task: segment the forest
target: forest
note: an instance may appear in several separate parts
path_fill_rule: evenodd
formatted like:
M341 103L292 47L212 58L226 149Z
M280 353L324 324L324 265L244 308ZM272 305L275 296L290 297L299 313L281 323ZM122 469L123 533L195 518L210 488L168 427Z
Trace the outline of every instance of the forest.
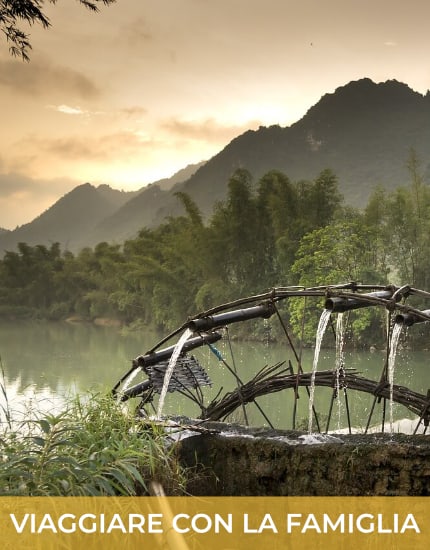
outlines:
M338 284L353 281L365 284L408 284L416 288L430 290L430 189L423 180L417 155L411 152L408 162L410 180L405 186L389 192L376 186L365 208L360 210L344 204L336 175L329 169L324 170L312 181L292 181L282 172L270 171L256 182L246 169L237 169L229 179L226 199L215 204L209 219L205 219L190 196L181 192L176 195L185 210L183 215L169 219L154 229L142 228L134 238L120 244L101 242L93 248L85 248L75 254L61 249L59 244L29 246L21 242L16 251L7 251L0 262L0 318L64 320L73 316L90 321L101 317L113 318L130 327L148 326L169 330L183 323L189 316L225 302L264 291L277 286ZM382 321L378 312L364 311L353 320L357 345L371 345L375 330L380 330ZM283 311L295 335L300 334L303 304L290 300ZM315 314L310 316L303 333L308 344L314 338L318 307L314 306Z

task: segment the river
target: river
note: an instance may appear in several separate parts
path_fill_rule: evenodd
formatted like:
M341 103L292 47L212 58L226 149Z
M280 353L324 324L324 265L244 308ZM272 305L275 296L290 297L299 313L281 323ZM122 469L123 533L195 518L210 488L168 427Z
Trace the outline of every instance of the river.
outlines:
M70 395L92 392L108 392L119 378L129 369L133 358L144 353L160 340L161 335L148 331L125 333L116 328L82 324L37 322L1 322L0 327L0 355L4 378L0 383L5 387L9 406L13 411L31 407L50 411ZM241 380L247 381L264 366L291 359L294 366L294 355L287 345L249 342L232 342L233 356L229 345L222 340L216 346L228 363L236 368ZM400 349L397 356L394 382L425 394L430 387L430 369L428 365L428 352L410 352ZM292 417L294 402L292 389L258 398L258 403L276 427L288 429L292 427ZM225 392L234 388L235 380L222 363L206 348L195 352L197 358L207 371L213 383L212 388L204 388L205 402L209 402L218 392L221 386ZM356 368L363 376L378 380L385 361L384 350L345 353L345 368ZM367 394L347 392L353 426L360 428L365 424L373 398ZM188 400L175 393L168 393L164 413L196 416L198 409ZM324 428L331 398L331 389L315 388L315 405L321 416L321 423ZM344 428L346 424L344 395L335 402L330 429ZM297 426L306 429L308 412L308 400L305 388L300 388L297 415ZM332 369L335 361L335 351L322 348L317 370ZM268 425L256 406L247 405L250 423L256 425ZM313 350L304 350L303 369L308 372L312 369ZM412 417L401 405L394 405L394 419ZM239 408L233 415L233 420L244 421ZM380 421L380 406L376 410L373 423ZM5 406L5 396L1 395L0 405Z

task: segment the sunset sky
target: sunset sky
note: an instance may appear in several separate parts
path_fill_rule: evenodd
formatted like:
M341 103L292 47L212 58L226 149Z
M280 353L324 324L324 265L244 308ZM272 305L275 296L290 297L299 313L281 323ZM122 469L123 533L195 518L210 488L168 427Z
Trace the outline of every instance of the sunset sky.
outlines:
M33 47L29 64L11 57L4 37L0 37L0 227L12 229L31 220L79 183L108 184L118 189L133 190L158 179L169 176L186 165L208 159L220 151L231 139L247 130L274 124L286 126L300 119L321 97L352 80L368 77L377 82L396 78L424 95L430 87L430 4L428 0L194 0L122 0L94 15L73 0L58 0L56 6L45 6L53 26L47 31L36 25L29 30Z

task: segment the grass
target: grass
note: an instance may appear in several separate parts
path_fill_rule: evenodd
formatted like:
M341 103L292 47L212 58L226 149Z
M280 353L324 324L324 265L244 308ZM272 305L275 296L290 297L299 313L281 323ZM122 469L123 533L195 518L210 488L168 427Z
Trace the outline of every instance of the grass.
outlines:
M3 397L0 409L0 495L36 496L129 496L149 494L150 483L155 481L161 484L167 495L184 494L186 477L184 469L179 465L173 446L167 448L165 435L159 427L141 423L131 412L126 412L112 397L99 394L89 394L71 398L59 413L36 412L32 409L15 420L8 401L3 370L1 368L0 393Z

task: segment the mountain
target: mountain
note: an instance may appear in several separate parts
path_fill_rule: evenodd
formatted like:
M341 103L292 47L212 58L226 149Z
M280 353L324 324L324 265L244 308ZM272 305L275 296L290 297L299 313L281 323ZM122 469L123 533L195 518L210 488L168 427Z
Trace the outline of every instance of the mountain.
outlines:
M156 187L146 189L107 219L102 221L91 239L93 243L104 239L119 242L136 234L140 227L154 227L167 217L182 214L183 208L173 194L177 191L184 191L194 199L205 216L209 216L215 203L225 197L230 176L239 167L247 168L256 180L270 170L277 169L285 173L294 181L302 179L314 180L323 169L331 168L338 177L340 190L348 204L362 208L376 185L391 189L409 183L407 163L412 148L423 162L425 175L430 176L429 148L430 142L430 95L423 96L395 80L377 84L368 79L361 79L339 88L333 93L324 95L318 103L310 109L302 119L289 127L271 126L248 131L234 139L221 151L197 169L186 181L177 183L168 193Z
M14 249L19 242L25 242L31 245L42 244L50 245L55 242L60 242L63 249L76 250L87 245L87 235L96 223L108 216L122 205L133 193L129 193L112 189L106 185L101 185L97 188L88 183L78 186L61 198L52 206L30 223L23 225L12 231L0 234L0 252Z
M376 84L369 79L363 79L339 88L333 93L324 95L318 103L310 109L301 120L287 128L277 126L261 127L255 131L250 130L234 139L224 150L211 159L186 182L182 189L190 194L205 212L209 212L214 201L224 196L229 177L234 169L240 167L247 168L256 180L271 169L277 169L287 174L291 180L314 179L324 168L331 168L338 177L340 190L349 204L359 207L364 206L373 188L379 184L390 190L409 182L407 163L411 148L416 152L426 176L430 176L430 93L424 96L410 89L407 85L394 81Z
M55 242L60 242L63 249L75 252L86 246L91 246L106 240L117 242L127 237L132 237L144 225L154 225L168 213L159 203L163 203L163 195L170 197L172 203L176 202L168 192L174 185L189 178L204 162L188 166L169 178L161 180L140 190L131 192L120 191L103 184L96 187L88 183L77 186L31 222L21 226L12 231L0 230L0 257L7 250L14 250L19 242L25 242L31 245L42 244L49 245ZM161 218L154 217L153 208L160 213ZM139 213L143 202L143 216ZM121 223L126 226L121 233ZM134 200L131 205L127 208L127 203Z
M151 185L156 185L164 191L170 190L175 184L184 182L188 179L201 167L207 162L202 160L200 163L192 164L188 165L184 168L175 173L174 175L169 178L162 179L155 182Z
M106 217L93 227L91 232L87 236L87 241L91 245L104 241L120 243L127 239L135 236L142 227L153 227L160 224L167 216L176 214L178 209L173 195L169 191L165 191L156 184L152 184L147 186L136 196L110 215Z
M92 245L102 241L106 241L119 243L129 238L133 238L142 227L154 227L160 224L166 217L183 213L175 196L170 190L180 186L196 172L200 167L204 166L205 162L189 165L175 174L171 178L160 180L144 187L141 191L109 216L100 221L87 236L87 242Z
M133 194L122 194L120 202L118 192L106 186L93 187L87 183L76 188L32 222L15 230L0 235L0 250L9 249L22 240L30 244L60 241L63 247L73 250L102 241L119 242L134 236L141 227L155 227L167 217L182 214L184 210L174 194L178 191L187 192L196 202L205 216L210 215L215 202L223 199L226 195L228 181L234 170L240 167L248 169L256 181L265 173L273 169L281 170L293 181L305 179L314 180L323 169L330 168L338 177L340 190L348 204L363 208L374 186L381 185L390 190L410 182L407 164L412 148L420 161L424 179L430 180L430 94L423 95L414 91L405 84L392 80L377 84L367 78L349 83L322 97L318 103L309 109L303 118L289 127L271 126L248 131L232 140L224 149L205 163L189 167L168 180L161 180Z

